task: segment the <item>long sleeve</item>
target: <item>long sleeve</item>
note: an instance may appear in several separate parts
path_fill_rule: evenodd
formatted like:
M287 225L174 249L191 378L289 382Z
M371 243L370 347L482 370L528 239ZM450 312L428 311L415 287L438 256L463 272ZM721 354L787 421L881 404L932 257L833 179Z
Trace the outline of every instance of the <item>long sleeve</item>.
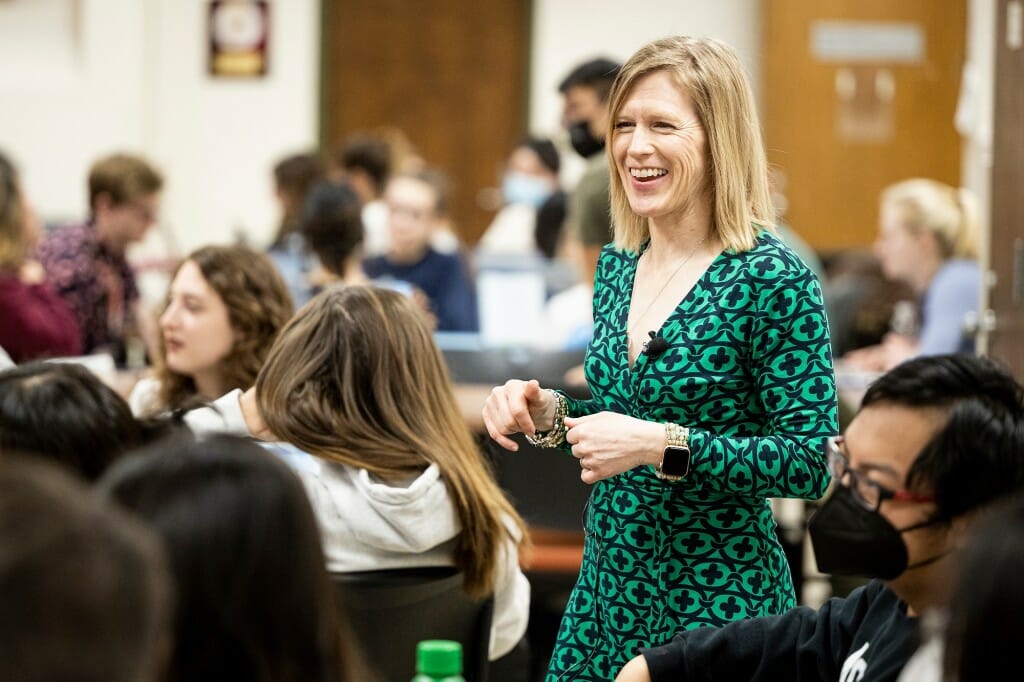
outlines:
M61 298L46 284L25 285L12 278L5 277L0 287L0 343L17 363L39 358L80 355L82 348L78 323L73 312Z
M691 423L690 442L693 453L693 479L714 489L758 497L791 497L815 499L824 494L829 481L822 445L825 439L838 431L836 392L828 329L820 288L809 269L797 273L768 269L760 271L756 265L753 270L760 273L749 291L757 310L752 321L749 348L749 372L754 385L754 394L766 419L756 435L718 435Z
M474 331L478 329L477 302L475 292L461 259L453 255L445 273L438 269L438 276L443 277L442 286L437 292L432 302L438 319L438 331Z
M870 642L876 635L889 629L894 620L906 621L896 613L895 599L876 601L884 588L878 582L853 592L848 599L831 599L816 611L807 607L794 608L781 615L743 620L718 628L703 628L682 633L663 646L640 650L649 665L652 682L729 681L735 680L762 681L786 680L792 682L838 680L842 666L863 640ZM906 628L896 627L900 634ZM884 666L884 659L877 665Z

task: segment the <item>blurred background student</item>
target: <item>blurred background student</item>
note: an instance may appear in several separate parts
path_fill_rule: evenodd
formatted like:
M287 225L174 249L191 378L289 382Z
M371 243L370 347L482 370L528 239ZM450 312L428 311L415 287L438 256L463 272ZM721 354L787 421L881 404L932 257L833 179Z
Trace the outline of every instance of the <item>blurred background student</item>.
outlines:
M933 180L917 178L890 185L881 194L879 233L874 249L885 276L909 284L916 297L898 308L892 331L881 344L847 354L843 360L853 366L876 371L884 371L911 357L956 352L974 352L974 341L964 330L969 315L976 312L980 301L981 271L978 262L978 218L974 199L966 189L952 187Z
M78 355L82 348L79 326L74 313L47 281L43 268L32 256L40 236L42 227L22 188L17 171L9 159L0 153L0 345L15 363L45 357Z
M130 401L134 414L148 415L177 410L213 400L231 391L251 387L277 332L292 315L292 304L287 287L268 257L243 246L208 246L191 253L175 272L165 308L160 318L161 338L155 349L155 368L153 376L140 380L132 392Z
M144 354L144 336L139 323L141 316L137 310L140 298L134 271L125 258L129 246L142 240L158 218L163 178L159 171L142 157L118 153L100 158L90 168L88 178L89 217L85 223L63 227L47 234L38 248L38 257L58 292L74 311L79 323L83 353L109 353L120 367L128 364L129 345L139 361Z

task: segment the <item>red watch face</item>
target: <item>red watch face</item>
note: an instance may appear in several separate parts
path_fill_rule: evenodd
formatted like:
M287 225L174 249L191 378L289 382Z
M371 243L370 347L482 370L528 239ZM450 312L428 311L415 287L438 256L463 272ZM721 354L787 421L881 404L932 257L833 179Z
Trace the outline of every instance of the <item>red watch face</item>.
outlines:
M691 450L687 447L669 445L664 449L663 458L661 469L662 473L669 476L686 476L690 468Z

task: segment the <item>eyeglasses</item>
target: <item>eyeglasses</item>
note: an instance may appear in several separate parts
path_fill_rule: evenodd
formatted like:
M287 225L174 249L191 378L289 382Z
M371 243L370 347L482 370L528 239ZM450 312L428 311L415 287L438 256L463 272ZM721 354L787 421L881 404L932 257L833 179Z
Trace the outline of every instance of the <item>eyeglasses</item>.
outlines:
M833 477L842 485L850 489L854 497L862 506L871 511L877 511L884 500L891 500L903 502L926 503L934 502L934 497L919 495L905 489L891 490L870 479L862 473L850 468L847 458L842 449L844 441L842 435L827 439L825 447L829 467Z

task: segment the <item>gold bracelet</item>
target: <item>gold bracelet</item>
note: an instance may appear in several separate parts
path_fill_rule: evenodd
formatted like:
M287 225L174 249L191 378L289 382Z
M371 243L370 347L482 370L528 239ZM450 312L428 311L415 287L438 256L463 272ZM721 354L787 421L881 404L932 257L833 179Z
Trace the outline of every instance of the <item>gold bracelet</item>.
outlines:
M548 389L548 391L553 397L556 402L555 412L553 424L551 429L545 432L536 432L534 436L526 435L526 440L532 445L544 448L551 448L558 447L565 442L566 429L564 419L567 415L567 403L564 397L558 392Z

